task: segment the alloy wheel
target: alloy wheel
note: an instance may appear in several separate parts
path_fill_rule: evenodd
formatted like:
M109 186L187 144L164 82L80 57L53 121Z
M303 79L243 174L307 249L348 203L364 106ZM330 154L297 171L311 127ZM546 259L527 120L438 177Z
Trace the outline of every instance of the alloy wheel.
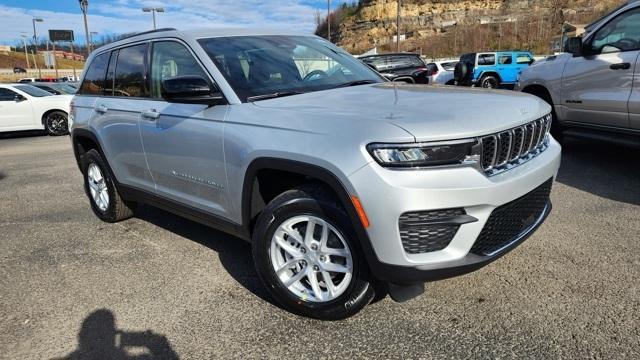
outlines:
M352 279L353 273L353 264L351 252L342 234L333 226L326 221L318 217L307 215L293 217L283 222L276 230L271 240L270 255L273 268L282 285L298 298L308 302L327 302L335 299L345 292Z
M87 173L87 180L91 197L97 207L102 211L106 211L109 206L110 201L109 197L108 190L104 177L98 165L91 163L88 168Z
M54 113L47 116L47 128L53 133L57 135L62 135L66 134L68 130L67 119L63 114L58 113Z

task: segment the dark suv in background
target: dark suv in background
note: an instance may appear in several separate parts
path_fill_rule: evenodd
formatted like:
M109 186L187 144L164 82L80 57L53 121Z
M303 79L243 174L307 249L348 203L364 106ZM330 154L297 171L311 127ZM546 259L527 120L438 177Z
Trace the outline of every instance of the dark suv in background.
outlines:
M359 58L365 63L376 70L388 79L394 81L401 81L409 83L422 84L428 84L428 80L429 72L425 64L419 54L411 53L387 53L389 54L370 55Z

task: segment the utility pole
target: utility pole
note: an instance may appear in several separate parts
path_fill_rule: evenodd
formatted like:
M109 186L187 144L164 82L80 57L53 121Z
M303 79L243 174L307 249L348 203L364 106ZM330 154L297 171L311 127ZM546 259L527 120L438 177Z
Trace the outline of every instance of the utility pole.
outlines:
M22 38L24 49L25 56L27 64L27 69L30 69L30 66L28 54L26 42L26 39L25 39L27 36L23 34L21 36Z
M327 0L327 39L331 42L331 0Z
M396 48L397 52L400 52L400 35L401 15L401 0L397 0L397 17L396 21L397 27L396 44Z
M88 58L91 51L90 44L91 39L90 38L90 33L88 29L87 15L88 9L89 3L88 5L88 0L79 0L80 7L83 13L83 14L85 33L87 52L87 58Z
M34 51L32 54L34 58L34 66L37 68L38 72L39 78L42 78L41 69L38 67L35 56L35 53L37 53L37 35L35 22L41 22L45 21L41 18L32 18L33 29L34 33L33 37L34 39Z
M165 11L163 7L146 7L141 10L144 12L150 12L152 13L153 21L153 29L156 30L156 12L163 12Z

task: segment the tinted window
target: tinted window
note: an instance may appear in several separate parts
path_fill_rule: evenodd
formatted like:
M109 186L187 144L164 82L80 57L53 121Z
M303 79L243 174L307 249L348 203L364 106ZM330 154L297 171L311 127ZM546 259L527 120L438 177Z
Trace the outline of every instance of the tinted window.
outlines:
M161 98L161 85L163 80L172 77L188 75L196 75L208 79L202 68L186 47L179 43L171 41L165 42L154 42L153 47L151 73L151 96L155 98Z
M15 88L26 93L31 96L36 97L40 97L51 96L52 94L44 90L38 88L34 86L24 84L26 85L15 85Z
M0 88L0 101L14 101L17 94L17 93L9 89L4 88Z
M495 65L495 54L480 54L478 57L478 65Z
M143 44L120 49L118 55L115 73L114 96L138 97L143 97L147 96L145 80L145 62L146 44Z
M631 51L640 49L640 8L636 8L620 15L614 19L598 31L594 36L592 46L595 53L611 53L625 51Z
M449 71L454 71L455 67L457 63L458 62L444 62L446 63L441 63L441 67L442 66L444 70Z
M94 59L87 70L86 74L78 92L79 94L90 95L100 95L104 88L104 81L107 64L109 60L109 53L105 53L97 56Z
M510 54L501 54L503 55L499 55L498 62L502 65L512 64L512 55Z
M420 58L416 56L390 56L388 59L388 64L391 68L408 67L415 67L424 66L424 64Z

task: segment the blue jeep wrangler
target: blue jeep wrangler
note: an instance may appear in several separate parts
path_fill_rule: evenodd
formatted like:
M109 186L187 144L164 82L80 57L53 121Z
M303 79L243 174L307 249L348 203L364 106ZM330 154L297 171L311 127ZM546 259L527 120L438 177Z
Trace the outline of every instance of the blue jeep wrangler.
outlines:
M522 51L503 51L499 52L470 53L462 55L459 62L454 69L454 78L457 85L464 86L477 86L485 88L489 88L508 87L513 88L522 70L534 62L533 56L530 52Z

